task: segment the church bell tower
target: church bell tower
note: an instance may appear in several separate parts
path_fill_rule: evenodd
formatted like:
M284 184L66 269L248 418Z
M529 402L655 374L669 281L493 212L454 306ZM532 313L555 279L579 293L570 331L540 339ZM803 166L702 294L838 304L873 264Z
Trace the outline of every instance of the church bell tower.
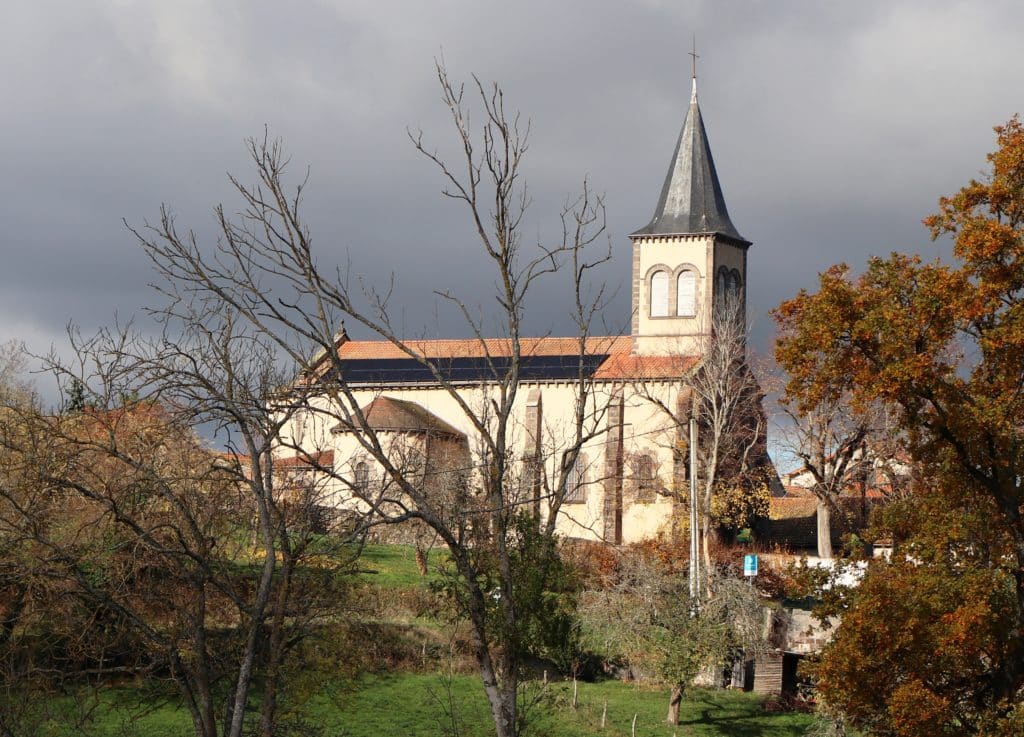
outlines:
M648 224L630 235L633 250L632 273L632 333L635 353L642 355L700 355L711 333L716 307L727 303L739 310L739 316L745 320L745 307L747 250L751 244L740 235L730 219L716 171L697 99L697 79L694 71L690 103L653 217Z

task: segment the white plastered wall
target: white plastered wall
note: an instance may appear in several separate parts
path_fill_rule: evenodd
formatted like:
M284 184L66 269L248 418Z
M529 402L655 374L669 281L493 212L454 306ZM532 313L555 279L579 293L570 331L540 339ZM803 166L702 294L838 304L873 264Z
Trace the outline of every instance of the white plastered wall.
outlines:
M606 477L606 407L614 394L624 396L623 441L625 458L646 452L654 457L659 486L671 490L675 428L670 418L642 395L658 395L666 407L673 408L680 382L647 383L643 385L612 383L595 384L587 412L587 432L593 435L582 447L585 496L582 502L563 504L556 527L561 535L594 540L602 540L605 494L615 486ZM528 451L524 420L529 391L539 390L542 403L542 429L541 450L544 472L551 487L559 477L562 453L574 442L574 417L578 391L571 382L548 382L520 385L512 421L510 444L519 460ZM353 433L330 433L339 420L328 416L329 411L310 417L295 418L286 429L286 438L297 443L309 454L333 450L335 472L351 482L356 461L369 459L367 453ZM467 435L471 456L479 458L480 441L464 411L446 390L434 387L391 387L386 389L357 391L358 405L365 406L380 395L417 403ZM624 464L623 542L634 542L653 537L666 530L674 507L670 497L658 494L653 501L632 504L628 492L631 470L628 463ZM483 407L492 388L466 385L459 393L476 412ZM355 507L346 483L339 481L333 483L333 500L338 507ZM379 478L383 469L371 462L371 478ZM325 397L314 400L322 410L331 406ZM385 433L385 450L392 452L391 442ZM294 455L296 451L282 448L281 455ZM542 502L542 513L546 513L547 504Z
M676 236L640 237L634 241L634 248L638 249L638 258L634 259L634 278L637 282L637 304L633 307L636 311L635 352L642 355L667 355L680 348L688 355L700 354L710 324L709 297L712 286L710 275L713 269L713 238L708 235L681 235ZM696 313L692 316L680 316L676 314L676 279L683 269L694 271L697 275L696 286ZM669 272L669 314L665 317L652 317L650 287L652 274L660 269Z

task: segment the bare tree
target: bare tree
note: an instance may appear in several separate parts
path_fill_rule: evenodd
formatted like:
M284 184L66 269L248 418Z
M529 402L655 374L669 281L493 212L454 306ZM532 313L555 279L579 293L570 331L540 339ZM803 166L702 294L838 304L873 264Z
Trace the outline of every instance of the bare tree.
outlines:
M25 346L18 341L13 340L0 344L0 406L23 405L32 400L32 386L25 376L27 365L27 358Z
M839 496L859 485L863 486L872 467L873 459L868 446L874 423L868 414L855 412L842 396L810 408L797 407L784 396L779 403L785 423L781 433L788 450L803 463L800 470L811 478L808 487L817 500L816 511L817 554L821 559L833 558L832 535L832 514L844 514L839 505Z
M854 498L859 494L860 508L857 522L862 529L868 522L867 496L869 489L889 499L899 498L909 493L914 481L914 470L904 450L904 438L897 432L885 410L877 405L855 406L844 392L823 399L813 406L800 405L784 393L777 402L782 421L779 436L786 450L802 463L796 474L804 476L803 483L817 499L817 551L820 558L832 558L834 554L831 541L834 518L838 516L850 517L850 510L839 503L842 497Z
M158 341L129 340L122 354L132 376L160 406L173 408L176 421L210 429L229 451L217 463L237 492L253 536L259 573L242 588L230 580L223 586L238 612L239 644L221 731L227 737L239 737L246 727L244 720L256 676L261 676L259 732L267 737L274 735L283 666L289 650L298 644L309 627L326 617L335 618L344 604L344 592L358 548L345 546L359 537L359 528L337 518L332 525L323 514L329 504L325 480L313 472L326 458L301 454L284 458L279 451L282 430L305 405L306 387L291 387L286 393L281 390L290 377L276 361L276 345L247 321L206 293L191 291L170 279L157 288L167 297L167 305L150 310L164 329ZM337 543L332 549L311 549L320 532L330 529ZM296 583L311 553L317 556L318 576ZM216 722L200 712L209 735L217 734ZM110 346L95 363L111 356Z
M74 378L89 396L88 406L79 412L47 413L34 406L6 407L2 449L8 471L0 488L0 533L30 544L45 576L60 583L60 592L97 615L84 623L72 617L70 625L116 637L114 644L134 654L132 662L107 667L98 641L85 655L93 677L123 672L150 677L166 672L179 687L198 737L241 736L252 700L254 679L262 675L261 733L273 734L281 665L310 625L343 602L344 576L351 553L339 548L335 570L326 565L329 556L318 550L318 580L293 585L313 541L312 515L323 503L321 486L298 479L290 469L276 466L276 438L294 408L268 402L283 382L270 345L201 295L176 293L169 284L170 304L155 311L165 330L158 339L147 339L127 328L106 330L87 340L72 332L77 366L50 357L49 366L67 387ZM193 433L197 425L219 435L229 450L222 454L209 452Z
M687 378L692 394L694 415L698 421L697 471L700 488L701 547L706 571L711 571L710 541L715 532L712 523L712 506L715 493L725 484L735 484L755 470L763 475L769 465L766 447L766 418L761 404L762 390L748 360L747 343L748 330L742 296L731 290L719 296L713 310L711 334L700 362Z
M229 311L295 363L299 376L279 398L285 409L300 408L316 427L348 433L380 470L385 483L368 485L352 463L325 463L311 450L320 440L299 441L291 431L280 436L276 453L300 453L345 496L356 501L353 509L378 523L421 522L448 548L455 576L454 598L471 627L474 654L499 737L518 735L523 725L517 700L530 623L536 624L545 582L558 565L553 532L582 446L602 434L605 404L596 393L585 358L594 341L589 327L604 301L603 288L588 288L591 271L609 258L608 247L591 254L604 231L603 204L584 183L581 195L565 204L561 242L541 243L533 252L522 245L521 227L528 200L520 178L528 131L517 115L507 113L501 89L474 81L473 89L484 113L480 131L472 131L462 88L452 83L442 65L436 68L443 99L450 113L463 160L452 166L424 144L422 133L410 134L415 148L437 166L446 184L445 195L466 207L484 256L493 269L502 335L487 339L482 316L449 291L438 294L465 317L489 376L474 392L449 378L446 358L426 354L415 340L404 339L392 318L389 291L351 285L346 273L326 274L318 268L300 211L304 183L289 191L284 178L287 161L278 143L266 140L248 142L259 181L252 187L232 178L245 209L236 221L217 208L220 239L212 253L201 249L193 233L181 234L165 208L158 224L135 231L161 274L181 293L198 294L222 311ZM336 334L342 319L372 334L422 367L458 408L473 431L462 482L437 495L422 485L422 473L369 421L364 410L370 397L338 357ZM539 280L555 273L566 275L574 298L576 373L573 418L553 458L544 459L553 472L540 479L538 495L526 494L519 478L518 417L525 354L521 331L531 289ZM535 503L544 505L531 517Z

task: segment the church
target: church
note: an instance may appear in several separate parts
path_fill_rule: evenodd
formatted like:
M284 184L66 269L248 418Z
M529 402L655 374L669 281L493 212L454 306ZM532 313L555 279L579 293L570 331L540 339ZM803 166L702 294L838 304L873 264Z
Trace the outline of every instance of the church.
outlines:
M563 499L557 509L558 534L615 544L637 542L669 531L687 497L688 475L685 423L693 399L686 378L701 365L702 355L711 338L715 305L728 298L739 307L744 325L748 242L738 231L728 213L698 103L695 77L688 108L651 221L631 234L632 302L631 329L629 335L521 339L519 377L508 448L514 448L521 502L543 517L546 513L541 489L551 489L552 480L564 475ZM487 406L494 369L511 355L508 339L412 340L404 343L434 369L387 341L350 340L344 333L338 338L335 370L343 372L350 395L391 461L412 466L421 487L437 495L456 484L471 485L479 439L465 408ZM286 445L332 469L335 478L347 480L334 489L332 504L342 507L388 480L349 422L324 423L300 414L286 427ZM581 436L575 433L580 381L588 383L588 430ZM577 441L568 469L564 464L567 445ZM764 456L763 423L758 443Z

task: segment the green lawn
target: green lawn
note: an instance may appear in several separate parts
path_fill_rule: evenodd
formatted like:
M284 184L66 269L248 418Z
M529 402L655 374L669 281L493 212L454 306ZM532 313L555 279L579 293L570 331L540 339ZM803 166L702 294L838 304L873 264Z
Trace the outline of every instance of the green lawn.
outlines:
M804 735L813 718L804 714L765 714L760 709L760 696L735 692L695 690L683 704L680 725L672 728L664 723L668 692L615 681L579 684L579 709L571 709L571 683L549 684L541 706L536 709L531 733L540 737L591 737L598 734L614 737L628 737L636 715L636 736L641 737L796 737ZM330 730L345 727L351 737L374 737L384 734L398 734L423 737L452 733L450 711L444 707L451 698L459 723L459 733L467 737L485 736L493 733L485 700L478 679L470 676L453 677L450 697L443 678L429 674L363 680L360 689L344 699L350 717L331 724L326 734L341 734ZM600 730L601 715L607 701L607 719L604 731Z
M359 566L365 581L369 583L386 588L412 588L422 586L428 581L434 578L437 563L445 553L443 549L435 548L429 552L428 562L431 573L427 577L421 576L415 562L415 551L412 545L394 545L368 544L364 548L359 561Z
M281 737L384 737L388 735L482 737L493 734L488 707L477 676L456 675L447 680L436 673L400 672L361 676L353 680L307 671L299 679L299 688L309 695L303 703L285 703L296 730L281 729ZM804 735L813 718L805 714L763 713L759 696L734 692L694 690L681 707L682 724L671 728L663 722L667 706L667 690L613 681L579 684L579 709L571 709L571 684L563 682L532 686L533 693L542 695L532 713L530 734L539 737L629 737L635 715L637 737L796 737ZM102 690L99 699L78 703L67 697L38 703L37 724L25 733L49 737L91 736L96 737L190 737L190 717L175 697L160 699L129 687ZM431 614L421 617L416 610L433 597L425 589L436 573L423 578L416 567L414 548L400 545L367 545L358 564L381 622L436 626ZM430 553L430 566L433 572L444 551L437 548ZM76 726L76 718L86 711L92 716L81 728ZM601 714L607 703L606 726L601 730Z
M535 710L532 734L541 737L591 737L597 734L619 737L629 736L635 714L637 737L796 737L804 734L812 718L802 714L768 714L761 712L759 696L734 692L694 690L683 704L681 725L672 728L662 722L667 706L667 692L614 681L579 684L579 709L571 709L571 683L549 684L540 707ZM470 676L455 676L449 681L435 674L406 674L390 676L365 676L352 683L326 682L317 694L295 711L306 725L320 731L303 731L303 735L329 737L380 737L390 735L421 737L458 734L464 737L483 737L492 733L486 703L478 680ZM140 737L186 737L190 734L188 714L172 703L147 709L132 690L119 689L107 691L96 711L95 727L84 733L102 737L133 735ZM38 734L62 737L80 733L59 725L70 717L70 710L40 726ZM601 712L607 701L606 729L600 730Z

